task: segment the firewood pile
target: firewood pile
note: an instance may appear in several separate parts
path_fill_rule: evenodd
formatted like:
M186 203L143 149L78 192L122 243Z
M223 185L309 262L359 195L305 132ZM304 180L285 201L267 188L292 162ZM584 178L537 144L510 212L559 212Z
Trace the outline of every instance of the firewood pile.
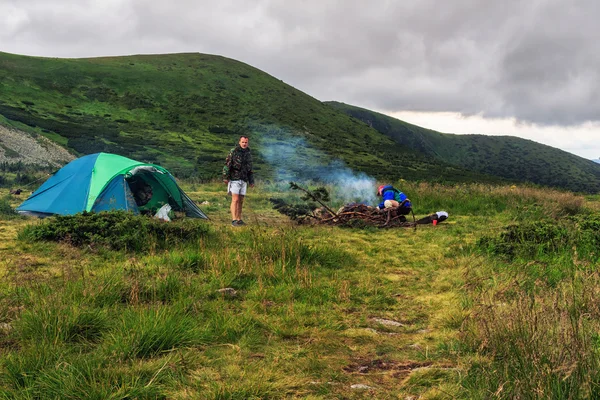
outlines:
M399 214L399 208L391 208L383 210L362 204L356 203L347 204L335 211L326 204L329 199L329 195L326 189L322 187L312 191L303 188L290 181L290 187L295 190L300 190L306 194L301 198L308 204L290 204L280 199L270 198L274 209L300 224L329 225L335 226L364 227L371 226L381 228L406 227L415 227L417 223L413 216L409 222L407 216Z
M338 210L336 214L332 215L328 210L316 209L320 217L317 223L321 224L362 227L363 226L373 226L381 228L404 227L415 227L415 221L408 221L406 216L398 213L399 208L390 208L382 210L362 204L347 204Z

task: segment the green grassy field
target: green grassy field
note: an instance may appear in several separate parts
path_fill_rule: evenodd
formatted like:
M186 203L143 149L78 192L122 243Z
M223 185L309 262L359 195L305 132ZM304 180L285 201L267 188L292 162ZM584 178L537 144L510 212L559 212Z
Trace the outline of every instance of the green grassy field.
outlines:
M587 398L599 395L599 321L598 231L600 199L549 190L481 185L441 186L401 182L419 217L444 208L451 219L437 226L390 230L297 226L271 209L268 197L294 197L283 185L261 183L247 197L244 228L229 227L228 200L221 184L182 184L213 220L198 225L198 238L136 252L116 251L93 245L75 247L70 244L27 240L27 233L49 222L14 217L10 211L20 200L0 192L0 399L64 398L275 399L284 398L339 399L566 398Z

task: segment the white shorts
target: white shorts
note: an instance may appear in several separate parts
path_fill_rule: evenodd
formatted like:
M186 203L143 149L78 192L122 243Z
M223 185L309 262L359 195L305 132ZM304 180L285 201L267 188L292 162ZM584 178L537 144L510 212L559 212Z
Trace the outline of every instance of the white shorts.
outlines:
M390 208L397 207L401 204L400 203L394 200L385 200L384 203L384 207L386 208Z
M247 186L247 182L240 180L236 180L234 181L229 181L228 186L228 193L231 194L243 195L244 197L246 194Z

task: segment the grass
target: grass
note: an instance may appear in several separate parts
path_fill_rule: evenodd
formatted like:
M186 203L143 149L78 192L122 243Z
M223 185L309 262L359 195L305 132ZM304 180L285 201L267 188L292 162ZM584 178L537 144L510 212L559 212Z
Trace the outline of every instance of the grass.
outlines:
M196 202L209 201L203 208L213 219L204 234L168 247L134 252L97 246L74 247L72 243L18 240L18 234L47 224L36 220L2 219L0 257L0 398L206 398L210 399L309 398L412 398L435 399L466 398L592 398L599 382L598 367L598 287L597 257L591 249L598 200L546 189L476 185L443 186L396 182L412 199L418 217L445 208L451 219L435 227L388 230L296 226L270 208L268 197L295 197L280 184L260 184L248 194L244 217L249 227L229 227L228 200L221 184L184 184L184 189ZM541 236L534 240L513 241L506 226L526 227L539 221L553 222L561 229L544 231L567 238L551 251L530 252L556 237ZM511 258L490 250L489 243L513 243ZM11 208L19 201L7 196Z

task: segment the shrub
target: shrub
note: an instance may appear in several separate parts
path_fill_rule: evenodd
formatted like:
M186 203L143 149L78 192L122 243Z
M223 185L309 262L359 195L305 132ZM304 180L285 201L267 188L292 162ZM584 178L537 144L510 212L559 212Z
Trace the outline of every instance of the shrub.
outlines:
M16 176L14 179L14 183L16 184L20 184L24 185L35 182L36 181L36 177L32 174L24 173L17 172Z
M11 206L9 202L10 196L6 196L2 198L0 198L0 220L5 219L3 220L19 218L20 216Z
M566 254L594 262L599 257L598 250L600 246L600 214L579 215L558 220L531 221L505 227L503 232L495 237L485 236L478 240L477 244L479 248L492 254L511 260L516 258L533 259L543 256L549 256L554 257L558 254Z
M93 248L98 246L114 250L123 250L135 252L147 251L153 249L163 249L180 243L193 242L207 234L208 227L205 223L195 220L185 219L168 223L123 211L110 211L112 212L92 213L87 212L69 216L55 216L38 225L27 226L18 236L20 240L66 242L77 247L88 246Z
M567 249L572 240L570 236L573 234L563 225L553 221L539 221L537 222L507 226L501 234L496 237L483 237L478 242L478 246L493 254L502 256L509 259L513 259L517 257L529 258L533 258L537 255L546 254L552 254Z

